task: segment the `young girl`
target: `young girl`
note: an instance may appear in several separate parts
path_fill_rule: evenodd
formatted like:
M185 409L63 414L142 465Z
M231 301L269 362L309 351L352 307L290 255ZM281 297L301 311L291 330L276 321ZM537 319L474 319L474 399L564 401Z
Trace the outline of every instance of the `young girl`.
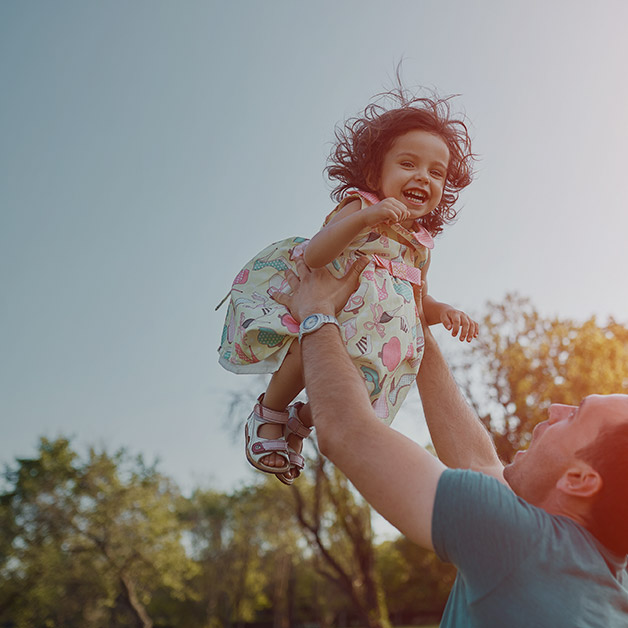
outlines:
M418 312L422 306L428 324L442 323L455 336L468 341L477 336L477 324L462 312L428 295L426 280L434 238L457 214L453 207L459 192L471 182L473 154L465 122L452 118L447 99L407 98L401 90L387 94L397 101L394 109L371 103L361 115L336 130L336 141L326 173L337 184L331 196L340 203L326 219L322 228L310 241L297 237L274 243L255 256L234 279L219 353L221 366L236 373L274 373L266 392L260 396L245 426L246 454L250 464L262 471L276 474L281 481L290 485L303 469L302 440L310 434L312 422L308 404L292 403L304 386L300 357L299 324L271 296L278 291L289 291L284 271L295 270L295 260L302 255L310 268L327 266L336 277L342 277L358 256L367 255L371 261L361 275L359 286L336 319L349 353L363 377L376 415L387 424L391 423L417 374L423 351L423 334Z

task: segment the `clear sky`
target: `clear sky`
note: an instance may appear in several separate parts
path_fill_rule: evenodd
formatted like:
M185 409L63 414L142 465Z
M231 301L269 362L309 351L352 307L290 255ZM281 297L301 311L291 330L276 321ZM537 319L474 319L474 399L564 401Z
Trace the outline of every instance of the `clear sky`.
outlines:
M225 310L213 312L242 264L268 243L289 235L313 235L332 206L323 172L335 124L360 111L374 94L391 86L396 64L402 57L405 83L437 88L441 94L461 94L456 104L471 120L475 151L481 155L476 181L462 194L460 219L437 240L430 272L430 293L473 313L512 290L531 297L540 312L582 319L594 314L628 323L628 196L625 171L628 164L627 2L621 1L456 0L375 2L371 0L279 1L33 1L0 3L0 354L0 463L33 454L39 436L71 435L79 447L95 443L161 458L161 468L187 488L195 483L227 490L254 477L224 427L230 391L260 386L257 380L225 372L218 366L216 353ZM415 396L394 425L421 439L420 404Z

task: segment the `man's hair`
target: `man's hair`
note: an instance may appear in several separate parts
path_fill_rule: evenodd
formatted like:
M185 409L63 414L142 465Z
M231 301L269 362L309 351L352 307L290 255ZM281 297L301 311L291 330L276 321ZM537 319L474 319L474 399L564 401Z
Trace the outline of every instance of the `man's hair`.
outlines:
M601 476L602 486L591 508L587 529L607 548L620 555L628 555L628 422L601 430L594 442L578 451L577 456L592 466Z

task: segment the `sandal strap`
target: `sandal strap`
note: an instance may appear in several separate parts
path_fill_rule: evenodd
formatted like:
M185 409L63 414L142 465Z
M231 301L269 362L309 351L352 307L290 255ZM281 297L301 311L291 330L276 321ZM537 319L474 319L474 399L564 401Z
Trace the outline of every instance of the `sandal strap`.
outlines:
M289 457L291 466L294 466L301 470L305 467L305 461L304 457L300 454L294 451L289 449Z
M271 440L269 439L265 439L263 440L254 442L251 446L251 451L256 454L261 454L267 452L271 452L278 451L287 452L286 441L282 439Z
M313 427L306 427L301 421L298 416L298 410L302 407L302 403L297 402L288 408L289 416L286 426L287 432L294 434L301 438L308 438L313 430Z
M289 421L289 414L285 411L277 411L267 408L262 405L263 393L256 402L254 410L258 417L266 423L285 424Z
M287 429L289 433L294 434L302 438L306 438L309 437L313 428L309 428L304 425L296 416L290 416L287 423Z
M258 410L259 404L256 404L245 424L245 445L246 457L249 463L257 469L266 473L276 474L279 472L286 472L290 467L290 461L288 453L288 447L285 437L271 439L260 436L258 433L259 428L264 424L272 421L265 420L258 415ZM274 453L279 456L285 462L281 467L269 466L260 459L270 453Z

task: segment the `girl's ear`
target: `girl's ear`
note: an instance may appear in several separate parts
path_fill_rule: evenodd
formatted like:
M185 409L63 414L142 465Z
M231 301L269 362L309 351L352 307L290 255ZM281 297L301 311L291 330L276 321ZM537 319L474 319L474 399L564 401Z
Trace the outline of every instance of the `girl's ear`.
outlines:
M600 491L604 482L598 472L585 462L578 460L576 463L567 469L558 481L557 486L559 490L567 495L584 498L592 497Z
M370 189L375 192L379 192L380 176L375 176L373 172L369 171L366 176L365 180Z

